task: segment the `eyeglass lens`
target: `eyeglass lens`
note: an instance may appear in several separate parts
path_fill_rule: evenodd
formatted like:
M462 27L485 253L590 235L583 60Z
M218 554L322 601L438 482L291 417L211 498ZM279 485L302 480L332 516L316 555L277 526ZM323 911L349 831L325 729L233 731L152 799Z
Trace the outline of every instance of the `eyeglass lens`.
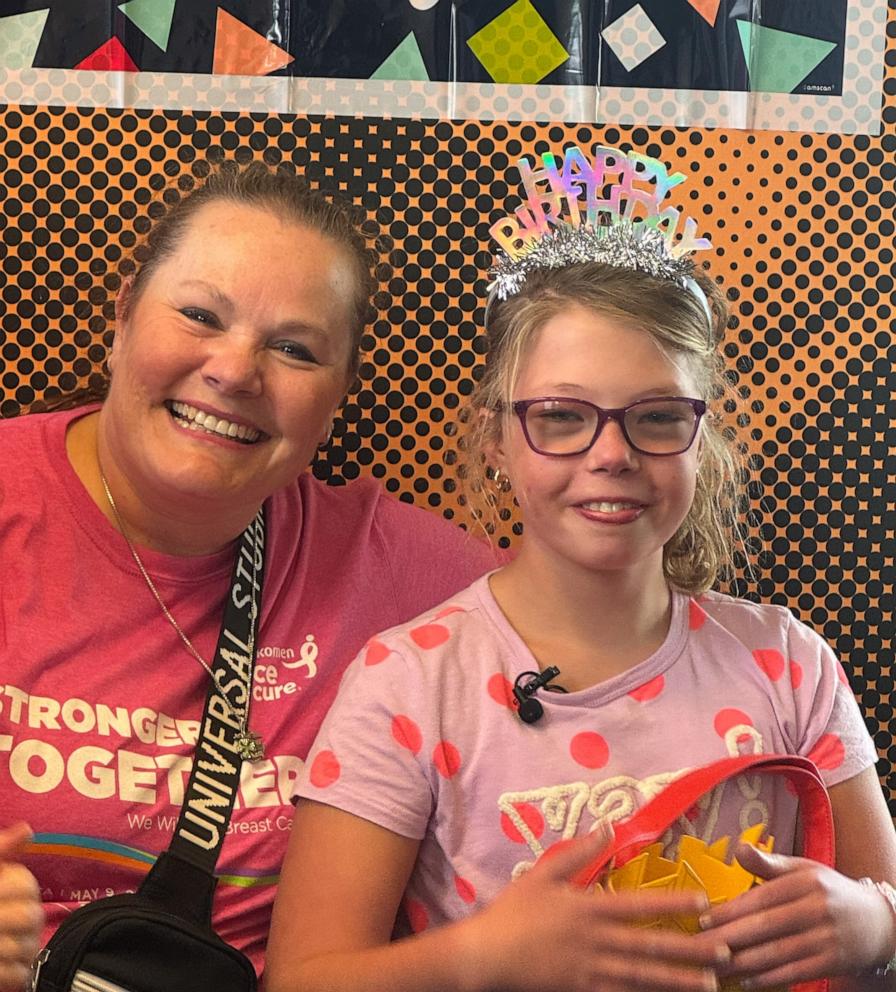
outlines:
M623 416L624 428L630 442L636 448L650 454L671 454L686 450L693 438L697 416L691 404L683 400L658 399L638 403L627 408ZM526 413L526 427L532 443L537 449L549 454L567 454L581 451L589 447L595 434L599 417L598 410L589 404L574 400L544 400L529 406Z

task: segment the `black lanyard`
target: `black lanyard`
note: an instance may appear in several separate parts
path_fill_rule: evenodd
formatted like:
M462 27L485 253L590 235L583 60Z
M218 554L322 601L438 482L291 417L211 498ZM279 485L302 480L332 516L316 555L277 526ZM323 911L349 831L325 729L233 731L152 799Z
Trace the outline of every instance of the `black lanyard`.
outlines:
M226 833L239 785L241 763L244 757L262 757L259 737L248 733L248 722L264 572L265 522L263 506L241 537L224 611L223 620L212 668L214 681L210 684L184 801L168 851L209 874L213 873Z

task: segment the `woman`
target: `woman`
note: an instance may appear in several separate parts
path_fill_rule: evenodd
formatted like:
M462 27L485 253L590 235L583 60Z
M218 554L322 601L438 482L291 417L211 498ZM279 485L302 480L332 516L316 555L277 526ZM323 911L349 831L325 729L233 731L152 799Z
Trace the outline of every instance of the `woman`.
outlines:
M469 472L510 481L524 525L524 541L515 559L428 614L379 636L350 669L297 783L298 809L274 915L267 974L273 992L394 992L714 990L728 977L762 989L828 976L869 975L894 957L896 838L876 778L874 749L836 658L819 637L780 607L761 606L709 591L732 553L737 494L730 447L709 407L724 392L718 350L726 319L719 291L650 224L632 226L622 215L632 184L619 181L620 213L607 228L566 227L533 237L534 221L524 232L529 247L500 267L488 319L488 359L473 408ZM601 851L610 822L627 816L684 771L740 752L797 752L818 762L829 789L837 830L836 871L792 856L798 826L791 796L767 783L741 779L683 817L677 829L713 842L761 821L775 838L777 855L746 848L740 861L765 884L714 909L694 891L602 894L573 889L568 880ZM660 194L650 203L644 176L666 174L653 160L613 152L616 172L636 171L640 203L665 216ZM676 913L701 914L702 934L636 929L633 924ZM558 214L577 193L576 182L555 190L529 189L528 205ZM571 149L562 176L593 176L583 154ZM586 194L612 213L613 196L589 178ZM555 841L583 838L544 863L539 858ZM542 176L561 178L560 160L545 154Z
M258 164L240 172L223 169L161 219L149 237L142 263L118 293L109 395L103 404L5 422L0 429L0 459L8 467L0 504L0 545L9 576L0 593L0 648L4 685L0 699L0 784L6 822L28 821L35 838L22 862L37 879L50 931L80 902L135 888L156 854L167 846L182 799L239 536L264 503L268 537L256 666L247 729L263 741L265 757L243 765L239 794L221 858L214 923L221 936L249 954L259 971L280 860L291 828L291 787L348 660L373 633L438 602L494 563L486 549L446 522L383 496L371 481L329 489L304 471L331 431L336 410L355 374L372 283L368 250L344 212L285 172L274 174ZM19 987L34 940L13 940L11 923L0 939L4 988ZM9 871L8 893L24 884Z

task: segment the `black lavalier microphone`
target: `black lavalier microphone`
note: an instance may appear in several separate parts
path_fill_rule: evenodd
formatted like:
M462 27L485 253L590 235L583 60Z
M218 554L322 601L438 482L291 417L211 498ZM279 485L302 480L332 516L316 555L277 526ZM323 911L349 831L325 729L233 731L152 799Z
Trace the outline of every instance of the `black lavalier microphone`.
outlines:
M517 702L518 715L524 723L531 724L539 720L545 714L542 704L534 697L534 693L541 688L548 688L554 691L566 691L561 688L547 685L561 673L557 666L550 666L540 673L529 671L523 672L516 678L513 689L513 695ZM530 677L529 681L522 685L520 684L526 677Z

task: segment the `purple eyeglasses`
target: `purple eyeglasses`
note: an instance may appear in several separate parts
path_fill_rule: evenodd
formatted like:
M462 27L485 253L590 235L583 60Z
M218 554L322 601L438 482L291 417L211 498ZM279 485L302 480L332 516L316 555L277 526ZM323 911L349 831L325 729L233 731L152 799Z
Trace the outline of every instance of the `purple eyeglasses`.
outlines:
M708 408L704 400L684 397L664 397L643 399L622 408L603 408L582 399L550 396L513 401L511 411L519 418L525 439L532 450L541 455L562 456L578 455L590 449L608 421L616 421L630 447L641 454L656 456L669 456L682 453L690 448L696 436L701 418Z

